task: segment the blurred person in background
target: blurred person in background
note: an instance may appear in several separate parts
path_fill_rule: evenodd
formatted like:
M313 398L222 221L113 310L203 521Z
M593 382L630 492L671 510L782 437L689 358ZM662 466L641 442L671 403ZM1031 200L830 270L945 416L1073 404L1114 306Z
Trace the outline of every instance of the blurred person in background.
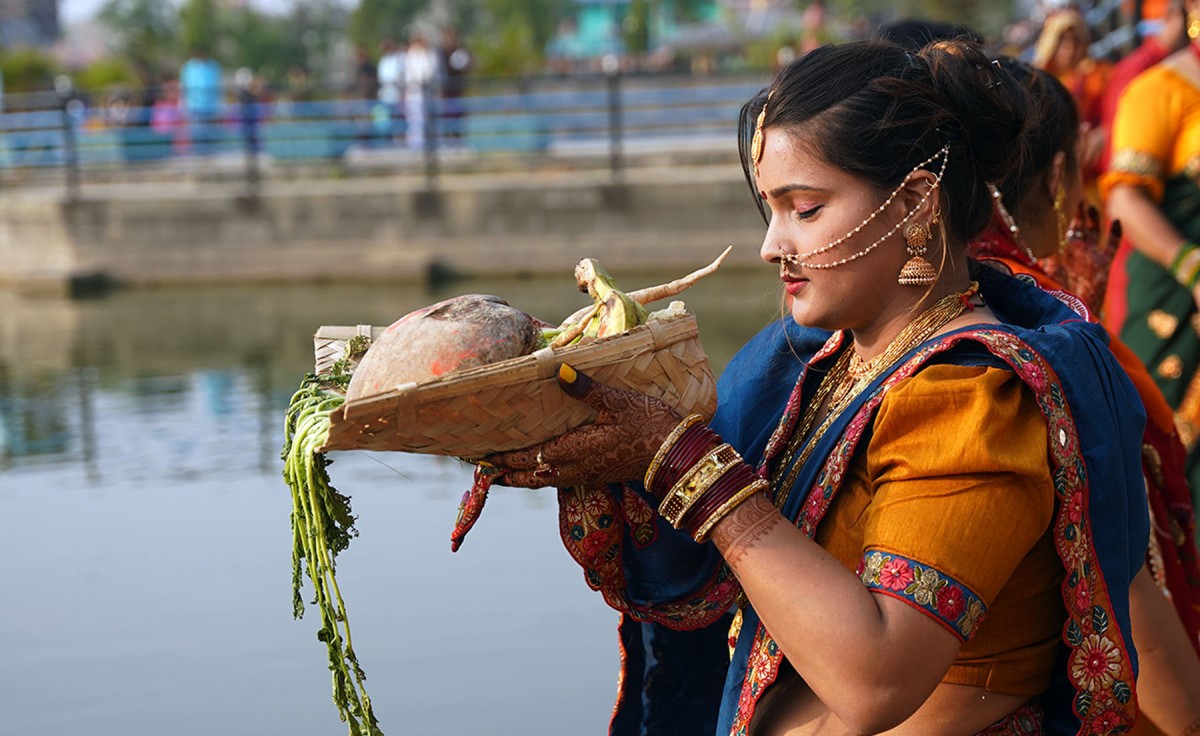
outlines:
M381 56L377 65L376 76L378 84L378 99L381 107L374 116L381 135L386 138L392 138L403 115L406 56L405 50L392 38L385 38L381 43Z
M189 125L189 144L193 153L204 155L213 149L217 134L214 126L220 115L223 102L222 67L203 47L196 47L181 67L179 77L181 105Z
M379 91L379 84L377 76L377 68L367 49L360 46L355 49L354 56L354 66L352 70L353 87L352 95L355 100L375 100Z
M436 53L429 45L423 33L412 34L405 58L404 69L404 106L406 122L406 138L409 149L415 151L424 150L427 143L432 142L428 138L432 109L440 79L439 61Z
M1032 65L1047 71L1059 79L1071 93L1079 111L1081 126L1081 161L1086 182L1091 182L1099 172L1098 167L1106 136L1102 126L1101 103L1111 69L1109 64L1089 57L1091 35L1082 14L1076 8L1063 8L1051 12L1047 17L1034 48Z
M1189 41L1186 29L1186 15L1183 8L1183 0L1169 0L1159 21L1157 33L1147 37L1141 45L1114 66L1102 98L1101 111L1101 125L1106 134L1105 146L1097 168L1101 171L1106 171L1112 154L1111 137L1112 125L1119 97L1129 83L1139 74L1165 59L1169 55L1186 47Z
M462 99L466 89L467 76L471 69L473 60L470 52L461 41L457 29L449 26L443 33L443 42L441 47L443 79L442 90L443 105L442 114L445 124L445 137L454 143L461 143L463 137L466 111Z
M1113 122L1111 160L1099 183L1109 217L1120 221L1125 235L1118 249L1107 289L1104 319L1145 364L1174 412L1179 434L1188 451L1187 466L1194 507L1200 499L1200 355L1200 245L1200 187L1196 162L1200 160L1200 27L1200 0L1185 0L1190 44L1132 80L1120 97Z

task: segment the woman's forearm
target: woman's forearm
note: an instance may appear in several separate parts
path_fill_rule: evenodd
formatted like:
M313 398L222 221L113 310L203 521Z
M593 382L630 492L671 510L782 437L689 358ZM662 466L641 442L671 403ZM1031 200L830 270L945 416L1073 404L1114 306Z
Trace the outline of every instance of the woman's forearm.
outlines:
M1155 202L1141 188L1125 185L1112 188L1107 205L1107 213L1110 218L1120 220L1124 235L1139 252L1166 268L1170 268L1186 239L1169 221Z
M712 539L734 571L762 621L784 653L820 700L848 726L865 731L885 730L907 719L930 696L960 648L957 638L904 603L871 594L852 571L785 520L766 497L757 494L716 525Z
M1144 567L1134 579L1130 589L1131 616L1134 641L1139 657L1138 700L1141 711L1152 723L1167 735L1181 734L1200 735L1200 659L1172 604L1154 582Z

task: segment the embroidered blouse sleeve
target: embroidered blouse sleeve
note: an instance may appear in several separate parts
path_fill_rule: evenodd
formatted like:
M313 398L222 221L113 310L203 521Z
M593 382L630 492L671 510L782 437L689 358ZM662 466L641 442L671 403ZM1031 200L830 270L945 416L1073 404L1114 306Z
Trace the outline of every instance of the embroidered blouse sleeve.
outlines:
M860 575L872 592L902 599L946 626L964 641L970 639L992 601L1024 557L1047 530L1053 514L1054 496L1047 455L1047 429L1032 393L1014 373L1000 368L934 365L895 387L880 406L867 452L867 469L874 493L864 512L864 537Z
M1172 163L1172 155L1178 132L1180 117L1178 95L1174 94L1169 73L1162 69L1136 77L1120 96L1113 123L1111 148L1112 154L1108 171L1101 176L1099 184L1102 195L1106 198L1113 187L1120 185L1142 187L1155 201L1161 201L1164 189L1164 183Z

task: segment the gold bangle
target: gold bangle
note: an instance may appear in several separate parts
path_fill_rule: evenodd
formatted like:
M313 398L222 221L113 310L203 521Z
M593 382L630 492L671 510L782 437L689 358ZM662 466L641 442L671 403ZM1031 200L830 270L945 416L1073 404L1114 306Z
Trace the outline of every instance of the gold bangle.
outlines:
M658 509L660 514L674 527L679 529L679 522L695 502L726 472L741 460L740 456L727 442L706 453L665 496Z
M1179 260L1178 265L1175 269L1173 274L1178 282L1185 287L1190 289L1195 287L1197 280L1197 276L1200 275L1200 250L1193 245L1190 250Z
M703 416L699 414L693 414L684 418L671 432L663 442L653 459L644 476L644 487L649 490L657 471L674 445L687 429L703 421Z
M721 520L752 495L758 492L767 490L769 486L768 482L762 478L758 478L750 484L736 493L722 505L716 509L710 517L699 527L694 536L694 540L699 543L705 542L710 532Z

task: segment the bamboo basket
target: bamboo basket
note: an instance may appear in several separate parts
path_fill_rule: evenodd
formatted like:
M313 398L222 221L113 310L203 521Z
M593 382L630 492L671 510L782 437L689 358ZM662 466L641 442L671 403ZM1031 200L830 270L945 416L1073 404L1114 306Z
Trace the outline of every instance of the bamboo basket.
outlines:
M329 437L321 451L358 449L439 454L469 459L540 444L595 419L595 412L585 404L566 395L557 384L556 373L564 361L602 383L660 398L682 415L697 413L710 419L716 407L716 386L693 314L652 321L619 335L558 349L546 348L532 354L459 372L426 382L406 384L388 392L349 401L333 415ZM359 326L355 327L323 327L313 336L317 371L325 370L344 354L348 340L356 334L378 336L384 327Z

